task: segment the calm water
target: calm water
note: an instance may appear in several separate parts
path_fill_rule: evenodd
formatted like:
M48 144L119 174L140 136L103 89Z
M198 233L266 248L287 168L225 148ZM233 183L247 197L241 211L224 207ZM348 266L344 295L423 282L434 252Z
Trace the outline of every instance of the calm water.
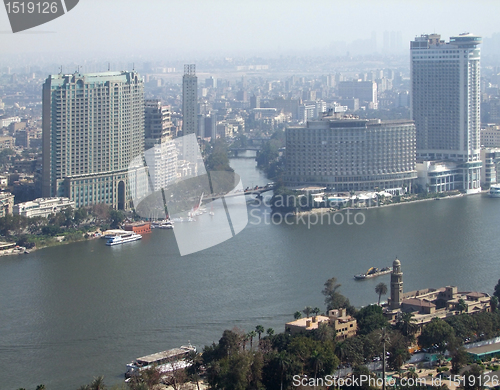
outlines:
M313 226L259 223L251 216L247 228L234 238L207 250L183 257L179 255L172 230L155 230L140 241L116 247L106 247L103 239L40 250L30 255L0 258L0 365L3 369L1 389L33 388L42 382L51 390L75 389L91 381L93 376L104 374L108 385L122 380L125 364L137 357L190 342L200 347L219 339L224 329L238 327L248 332L260 324L281 331L296 311L308 305L324 308L321 291L326 280L334 275L342 285L341 290L356 307L376 301L375 285L382 281L389 283L389 275L358 282L352 276L374 266L381 267L391 265L397 254L402 263L405 291L453 284L464 290L479 290L491 293L500 275L498 264L500 249L498 222L500 218L500 200L479 195L364 211L366 222L362 225L319 225ZM244 187L269 182L256 168L253 159L232 160L232 165L245 181ZM262 204L253 215L261 215L267 208Z

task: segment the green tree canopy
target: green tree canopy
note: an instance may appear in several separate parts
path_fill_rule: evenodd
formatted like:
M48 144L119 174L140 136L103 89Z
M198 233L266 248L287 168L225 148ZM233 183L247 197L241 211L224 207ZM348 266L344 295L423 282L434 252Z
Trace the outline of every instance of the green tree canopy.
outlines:
M436 346L437 350L444 353L448 344L449 343L454 341L455 337L455 331L448 323L441 319L434 317L431 322L424 326L421 334L418 338L418 341L421 346L425 348L430 348Z

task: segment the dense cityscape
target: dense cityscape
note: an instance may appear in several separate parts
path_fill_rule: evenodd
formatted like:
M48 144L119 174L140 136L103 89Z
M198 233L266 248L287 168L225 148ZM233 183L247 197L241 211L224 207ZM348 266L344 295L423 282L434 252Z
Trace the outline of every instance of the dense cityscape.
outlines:
M481 207L494 227L500 193L500 33L490 36L458 31L451 37L415 31L413 40L404 43L402 32L389 30L350 42L334 41L322 55L205 56L170 59L69 60L33 55L0 60L0 264L6 315L0 326L0 357L19 373L25 360L30 362L29 376L9 377L8 388L45 390L66 388L131 390L158 389L299 389L314 388L479 390L500 387L500 282L495 261L496 241L488 236L489 253L473 237L492 231L484 220L475 221ZM462 220L450 225L451 239L437 221L450 219L452 206L464 209ZM55 379L44 364L53 359L65 372ZM235 270L227 265L238 260L251 260L253 268ZM23 302L32 301L30 308L7 302L10 291ZM236 300L249 317L226 319L236 313ZM43 299L48 293L63 296L54 306ZM88 307L96 306L89 323L81 320ZM352 266L370 268L346 279ZM463 242L472 247L473 258L458 249ZM251 295L259 298L258 305L241 305ZM361 261L354 255L364 248L370 257ZM106 331L91 340L88 335L100 327ZM397 214L414 216L412 220L398 221ZM33 311L33 325L21 312ZM87 342L93 346L81 353L75 351ZM473 275L474 265L488 275ZM186 327L183 313L188 318L197 318ZM113 263L122 259L131 269ZM338 230L326 231L325 222ZM37 274L44 283L32 282ZM405 249L401 258L393 251ZM130 263L142 259L145 266ZM16 289L25 282L27 291Z

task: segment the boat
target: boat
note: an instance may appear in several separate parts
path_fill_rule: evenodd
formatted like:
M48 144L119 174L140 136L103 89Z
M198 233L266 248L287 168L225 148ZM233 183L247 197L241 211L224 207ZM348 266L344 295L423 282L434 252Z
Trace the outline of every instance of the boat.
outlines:
M157 228L162 229L173 229L174 227L172 222L170 221L163 221L157 225Z
M375 267L371 267L366 273L354 275L354 279L360 280L374 277L386 274L391 273L391 268L389 267L385 267L381 269L379 269Z
M492 197L496 198L500 198L500 184L494 184L496 185L491 185L489 192L489 196Z
M142 239L142 235L134 233L129 233L127 234L121 235L117 235L109 239L106 243L107 246L111 246L118 245L128 242L136 241Z
M155 367L161 373L171 372L178 369L182 369L190 366L191 364L187 359L190 353L196 352L196 348L189 343L189 345L164 351L138 358L134 361L126 365L125 379L137 375L140 371Z

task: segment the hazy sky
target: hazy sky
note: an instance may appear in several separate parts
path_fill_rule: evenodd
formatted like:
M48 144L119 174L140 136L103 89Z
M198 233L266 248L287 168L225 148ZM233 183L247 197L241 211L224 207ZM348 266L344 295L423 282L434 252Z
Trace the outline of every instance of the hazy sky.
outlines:
M500 0L436 0L432 1L422 0L320 0L316 1L276 0L81 0L75 8L62 17L24 33L12 34L5 10L0 10L0 59L6 60L5 55L41 52L106 52L111 54L130 53L139 54L155 51L162 57L169 57L169 52L231 55L297 51L327 48L334 41L352 41L358 39L368 39L375 30L380 47L384 31L401 31L404 45L417 34L435 32L440 33L444 38L464 32L470 32L487 37L500 30L498 19Z

